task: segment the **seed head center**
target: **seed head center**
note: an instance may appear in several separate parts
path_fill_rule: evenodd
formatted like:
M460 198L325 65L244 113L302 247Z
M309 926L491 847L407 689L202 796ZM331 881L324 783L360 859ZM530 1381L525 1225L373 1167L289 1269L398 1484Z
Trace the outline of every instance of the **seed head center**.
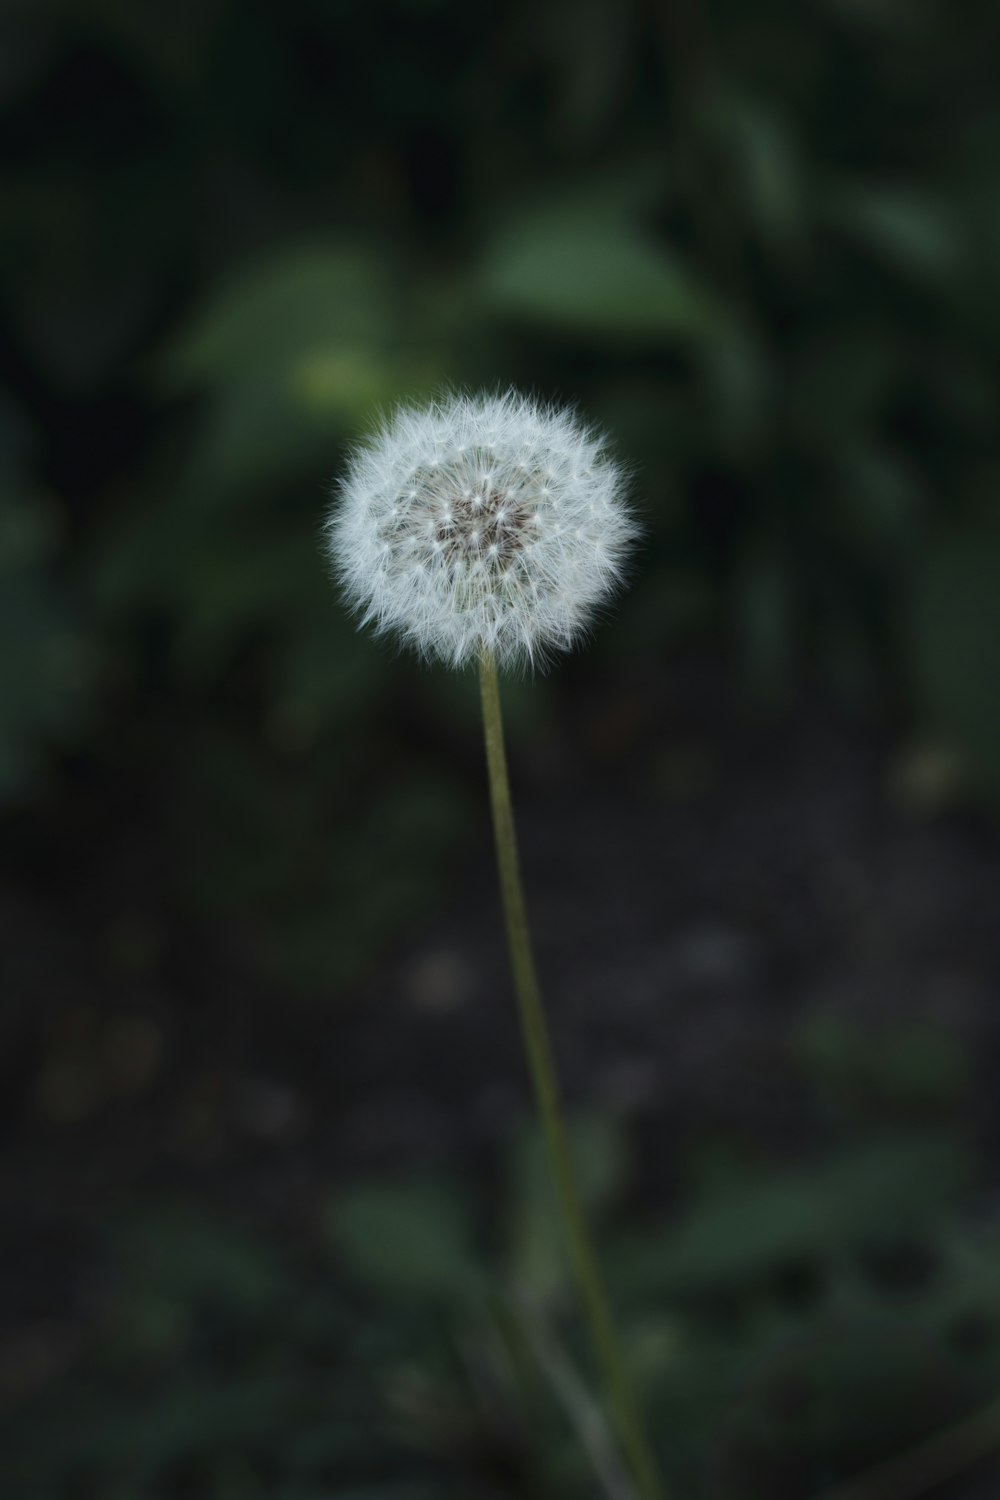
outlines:
M443 507L436 524L435 538L449 562L467 565L483 563L492 570L505 571L522 551L534 530L533 512L496 485L480 483L451 497L450 503Z
M474 572L498 580L514 568L540 532L539 489L524 472L509 477L498 473L495 455L473 450L462 455L461 461L422 467L409 473L380 529L380 537L396 560L396 565L405 569L428 566L435 570L443 566L459 574Z

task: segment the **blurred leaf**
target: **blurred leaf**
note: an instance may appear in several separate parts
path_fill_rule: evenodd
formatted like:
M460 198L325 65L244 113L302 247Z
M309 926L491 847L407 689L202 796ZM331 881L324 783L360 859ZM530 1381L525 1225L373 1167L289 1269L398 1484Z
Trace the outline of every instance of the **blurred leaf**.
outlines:
M736 190L761 238L766 244L784 248L797 245L803 235L806 198L795 138L790 122L782 117L770 101L732 93L714 101L710 123L712 131L722 137L731 159Z
M479 284L487 309L525 321L550 325L589 337L653 345L679 340L701 340L722 336L729 322L719 300L678 257L625 222L601 222L582 212L541 211L497 235L479 271Z
M479 1290L482 1276L475 1256L472 1221L458 1189L440 1179L411 1179L399 1182L362 1184L337 1193L327 1209L326 1224L331 1243L354 1278L377 1294L406 1301L452 1304Z
M259 1319L286 1292L286 1281L271 1252L235 1226L197 1212L156 1208L117 1231L115 1250L125 1280L118 1311L118 1345L123 1353L152 1353L188 1339L205 1316Z
M864 1028L834 1014L819 1013L808 1017L797 1029L792 1042L797 1057L815 1082L843 1102L851 1101L910 1106L953 1106L968 1083L968 1059L962 1043L952 1032L919 1020L898 1022L890 1027Z
M853 1476L893 1457L962 1412L966 1400L958 1366L909 1320L872 1308L844 1309L809 1326L767 1340L741 1371L740 1398L721 1414L719 1437L727 1489L745 1473L755 1477L737 1491L752 1500L763 1500L772 1494L809 1495L826 1493L831 1478ZM876 1482L870 1494L882 1493Z
M4 644L0 660L0 802L29 789L35 776L42 747L63 736L79 724L93 679L92 649L51 571L56 535L55 514L41 500L23 491L18 472L18 431L13 412L0 404L0 631Z
M993 525L970 526L936 540L921 556L915 573L911 606L908 615L910 661L919 701L930 724L966 752L984 785L994 794L1000 793L1000 587L1000 529Z
M887 183L878 185L851 183L843 185L831 192L827 201L827 216L832 223L894 268L922 279L938 280L956 272L964 248L958 221L951 206L927 192Z
M748 1284L778 1270L804 1261L822 1264L867 1245L890 1240L941 1221L967 1192L972 1166L965 1151L947 1137L886 1139L847 1151L806 1171L778 1174L718 1191L692 1208L653 1244L635 1245L618 1263L620 1285L646 1294L709 1290Z
M402 303L389 257L372 247L333 244L275 251L224 280L157 363L167 389L204 389L213 393L183 484L200 492L255 490L332 465L334 444L378 407L425 392L440 382L442 372L434 349L407 344L401 339Z
M228 275L159 362L165 378L174 386L215 385L253 373L271 377L276 369L293 370L306 355L335 355L344 348L384 343L393 327L390 311L396 299L387 263L377 250L334 245L311 248L296 247L275 252Z
M268 371L234 376L217 389L203 416L200 430L181 483L200 496L235 496L237 500L275 488L284 481L330 470L334 446L349 421L358 419L365 407L321 414L311 402L303 401L294 373L277 366ZM357 392L362 402L369 400L367 390Z
M982 1223L954 1223L945 1227L939 1252L942 1261L938 1275L927 1289L925 1300L914 1312L926 1328L961 1348L977 1365L986 1366L993 1384L1000 1378L1000 1230L993 1220Z
M849 517L852 538L862 545L867 542L876 547L898 549L913 535L925 497L917 475L903 454L873 440L862 440L853 445L846 446L837 459L844 512Z
M508 1165L510 1238L508 1252L509 1273L515 1285L535 1299L556 1298L567 1286L567 1249L562 1218L558 1206L549 1156L541 1127L532 1127L519 1136L512 1148ZM627 1151L622 1127L606 1116L582 1116L571 1121L568 1129L569 1145L582 1205L590 1218L597 1221L623 1187L627 1172Z
M778 391L776 373L763 340L749 324L738 324L734 321L723 338L708 341L700 351L700 361L711 411L713 438L722 452L739 456L753 451L754 445L767 431L775 410Z

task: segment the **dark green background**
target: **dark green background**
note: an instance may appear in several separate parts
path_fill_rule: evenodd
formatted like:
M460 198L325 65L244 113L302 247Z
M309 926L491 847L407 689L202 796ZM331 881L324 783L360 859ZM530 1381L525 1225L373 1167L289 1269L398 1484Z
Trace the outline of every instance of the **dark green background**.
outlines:
M506 685L528 875L588 1181L655 1432L676 1496L803 1498L976 1408L1000 1381L993 1148L1000 680L1000 111L995 8L935 1L544 0L479 9L450 1L135 4L120 0L21 0L0 15L2 367L0 398L0 920L9 1221L0 1384L17 1496L314 1500L611 1493L566 1407L567 1382L592 1380L583 1343L564 1303L513 1028L491 876L473 680L418 664L355 632L324 572L318 528L346 448L385 406L452 388L520 388L580 407L628 467L645 534L629 588L584 649L545 678ZM626 1054L654 1059L650 1076L601 1068Z

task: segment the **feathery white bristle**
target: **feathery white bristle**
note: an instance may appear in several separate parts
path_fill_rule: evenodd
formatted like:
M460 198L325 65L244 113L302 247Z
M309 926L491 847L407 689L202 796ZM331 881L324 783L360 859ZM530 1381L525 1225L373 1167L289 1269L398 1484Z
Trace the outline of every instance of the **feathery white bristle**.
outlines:
M605 455L603 441L586 430L570 411L545 407L512 392L501 396L452 396L428 407L398 409L370 442L356 449L324 527L326 546L349 602L375 630L397 633L422 653L460 666L489 650L501 666L542 663L551 650L568 648L621 579L622 564L638 531L623 498L623 472Z

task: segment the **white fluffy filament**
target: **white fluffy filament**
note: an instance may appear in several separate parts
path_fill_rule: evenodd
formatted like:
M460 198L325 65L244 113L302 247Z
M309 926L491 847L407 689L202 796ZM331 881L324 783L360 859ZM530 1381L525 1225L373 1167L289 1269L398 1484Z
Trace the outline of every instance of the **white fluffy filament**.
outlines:
M617 583L637 529L623 498L623 472L607 457L602 440L587 430L571 412L545 407L512 392L501 396L451 397L424 409L401 408L385 421L373 439L355 451L325 525L325 543L346 596L365 624L399 635L423 654L459 667L487 650L502 667L543 663L550 651L569 648Z

